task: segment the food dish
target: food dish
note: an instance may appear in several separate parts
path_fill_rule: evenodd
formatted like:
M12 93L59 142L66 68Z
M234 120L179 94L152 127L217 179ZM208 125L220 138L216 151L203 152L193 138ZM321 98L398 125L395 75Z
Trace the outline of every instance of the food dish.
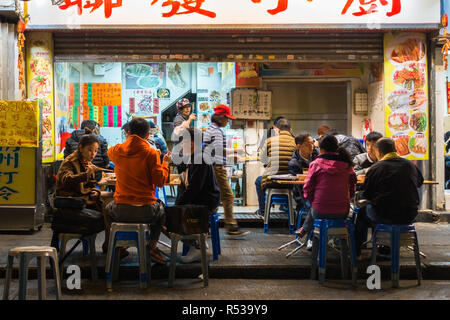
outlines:
M144 64L133 64L128 66L127 66L125 70L126 75L130 76L131 77L136 77L140 78L141 77L146 77L151 74L152 70L152 67L148 65Z
M215 90L213 90L210 94L210 100L213 101L220 101L221 94L219 94L221 93Z
M37 75L49 74L50 72L51 63L50 62L47 58L43 57L37 57L33 59L32 60L30 66L31 72Z
M410 138L410 137L406 135L402 135L397 138L394 137L396 149L398 154L401 156L405 156L409 154L410 152L408 145Z
M157 94L158 98L165 99L165 98L169 98L170 96L170 90L165 88L162 88L157 90Z
M410 120L410 126L414 131L419 132L423 132L426 130L427 126L427 117L425 112L416 112L412 114Z
M394 113L389 116L388 121L388 125L389 129L394 132L403 131L408 129L409 117L410 116L406 113Z
M407 66L403 66L395 71L393 77L394 84L398 86L408 90L419 89L423 87L426 82L424 69L418 66L418 64L412 63Z
M143 77L139 78L136 84L142 88L156 88L160 86L161 84L161 80L158 76L154 75L149 75L151 76Z
M207 111L211 108L210 107L208 102L207 102L200 103L200 107L199 105L200 111Z
M200 123L206 124L210 122L211 120L211 115L208 113L204 113L200 115Z
M44 130L43 134L47 133L50 134L51 134L52 124L50 118L46 117L42 119L42 125Z
M420 90L416 90L410 95L409 100L409 104L413 111L416 111L420 109L425 106L426 101L427 103L427 98L424 90L422 89L418 89Z
M406 110L409 106L409 100L410 100L408 95L401 91L393 91L388 97L388 102L387 102L389 107L392 111L396 111L396 110L405 108Z
M390 59L395 62L399 63L403 63L409 61L418 61L422 60L425 56L425 43L421 39L417 38L410 38L406 40L395 46L390 55Z
M427 151L427 145L428 145L426 136L422 133L418 133L411 137L411 138L408 145L413 155L419 158L423 157L424 155Z

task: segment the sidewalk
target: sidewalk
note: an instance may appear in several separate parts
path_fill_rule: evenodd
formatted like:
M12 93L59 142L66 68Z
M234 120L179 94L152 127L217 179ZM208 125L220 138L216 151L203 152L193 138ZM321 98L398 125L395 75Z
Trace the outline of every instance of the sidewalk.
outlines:
M288 248L281 252L277 251L277 247L293 239L288 233L286 224L284 228L271 228L268 234L264 234L262 228L250 228L251 234L243 240L229 240L225 238L225 232L221 229L221 241L222 253L218 261L212 262L212 257L209 267L210 278L224 279L228 278L241 279L309 279L310 273L310 259L311 253L303 249L293 257L285 259ZM422 259L423 267L423 278L430 280L450 280L450 223L416 223L419 239L420 249L428 258ZM17 246L40 245L50 245L51 229L46 224L42 230L33 234L0 234L0 278L4 278L8 249ZM137 252L135 248L129 248L130 255L121 261L120 276L121 280L138 280ZM412 251L401 249L401 279L415 279L416 275ZM64 265L77 264L82 268L82 278L90 278L90 263L88 257L82 257L81 244L66 261ZM176 278L196 278L201 272L201 267L199 263L177 265ZM327 268L327 278L340 279L340 267L337 253L329 249ZM104 232L98 235L96 243L96 249L98 253L98 270L100 279L104 279L105 255L101 255L101 246L103 242ZM167 279L168 273L168 266L153 265L151 278L156 279ZM378 265L382 268L382 277L388 280L390 276L389 261L379 261ZM370 261L362 261L359 266L359 278L364 279L368 278L365 271ZM33 261L30 267L30 277L36 277L36 269ZM16 262L13 276L17 278L17 269L18 263ZM169 253L169 249L159 246L164 251ZM170 243L167 238L161 237L163 241ZM183 246L179 245L179 255ZM50 268L47 275L51 276Z

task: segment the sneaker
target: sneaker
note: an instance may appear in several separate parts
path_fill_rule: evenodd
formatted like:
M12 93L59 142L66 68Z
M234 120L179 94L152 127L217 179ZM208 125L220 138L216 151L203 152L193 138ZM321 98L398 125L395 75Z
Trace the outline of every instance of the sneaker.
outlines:
M250 232L248 231L243 231L238 228L238 227L234 227L236 228L229 229L226 234L227 238L237 238L246 236L250 234Z
M160 249L152 250L154 249L150 250L150 254L151 260L152 261L159 264L166 265L167 263L167 259L166 259L160 254L156 251Z
M196 248L195 246L190 246L189 249L188 253L184 256L181 257L181 262L186 264L189 263L197 262L201 261L201 250Z
M308 239L307 242L307 246L306 250L310 252L312 252L313 243L312 240Z
M264 219L264 213L261 213L259 210L259 209L255 211L255 216L256 214L259 218Z
M154 251L161 256L166 259L170 259L170 254L166 253L158 248L155 248Z

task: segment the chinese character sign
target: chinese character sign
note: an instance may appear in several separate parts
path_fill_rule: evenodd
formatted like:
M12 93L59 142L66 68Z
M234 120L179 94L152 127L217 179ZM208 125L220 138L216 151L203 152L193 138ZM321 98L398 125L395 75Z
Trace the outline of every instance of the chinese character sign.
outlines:
M32 28L36 26L70 26L75 29L84 26L104 25L111 28L117 25L159 26L163 28L168 25L183 25L183 28L197 29L199 25L213 25L218 28L223 28L239 25L263 25L277 28L281 25L292 25L296 26L329 24L340 25L344 29L349 29L352 24L370 24L374 23L390 25L401 24L408 28L420 24L439 24L441 15L441 0L299 0L135 0L131 1L109 0L66 0L60 6L52 6L49 1L29 1L25 3L32 18L27 27Z
M385 61L384 65L385 83L385 126L386 136L394 138L398 155L411 160L428 160L429 148L429 126L428 97L428 77L426 39L425 34L409 33L400 33L394 34L390 33L385 35L384 45L385 49Z
M0 101L0 147L32 147L37 148L39 141L39 130L38 126L39 120L39 105L37 101Z
M41 101L42 109L42 159L44 163L54 162L55 158L55 126L53 96L53 41L51 33L46 33L32 32L27 37L27 76L28 98Z
M35 155L37 149L33 148L5 147L0 147L0 205L31 205L35 203Z

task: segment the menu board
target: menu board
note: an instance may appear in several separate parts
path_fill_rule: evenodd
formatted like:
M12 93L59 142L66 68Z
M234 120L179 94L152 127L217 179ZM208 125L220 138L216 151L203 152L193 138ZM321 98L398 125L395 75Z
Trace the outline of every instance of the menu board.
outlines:
M53 98L53 42L51 33L42 33L36 32L27 35L27 76L28 98L33 99L39 99L42 103L42 161L45 163L53 162L55 159L55 134Z
M83 118L85 120L92 120L100 124L101 127L122 127L122 96L121 83L83 83L82 86L83 89L82 94ZM73 114L74 119L81 113L77 108L77 103L75 100L72 116ZM74 96L76 100L77 92L75 92ZM74 91L77 90L76 84Z
M32 147L37 148L39 143L39 130L38 126L39 122L39 105L37 101L0 101L0 146L5 147Z
M398 155L411 160L429 160L429 138L428 89L427 76L428 72L427 63L426 36L420 33L390 33L385 35L384 41L385 55L385 120L386 136L394 138Z
M271 116L271 91L264 91L253 89L234 89L232 92L232 115L238 118L243 119L270 120Z

